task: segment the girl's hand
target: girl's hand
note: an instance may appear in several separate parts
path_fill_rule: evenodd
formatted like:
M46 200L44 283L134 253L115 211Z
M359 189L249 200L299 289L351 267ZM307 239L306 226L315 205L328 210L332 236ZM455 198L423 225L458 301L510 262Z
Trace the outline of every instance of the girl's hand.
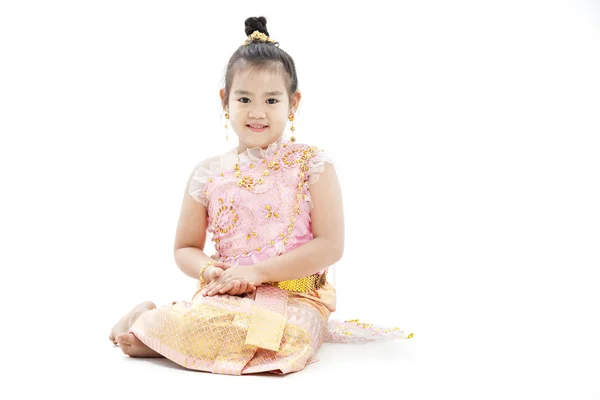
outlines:
M216 279L219 275L220 276L223 271L223 269L214 265L209 265L206 269L204 273L205 279L207 283L209 283Z
M220 273L218 277L210 282L205 289L201 292L203 296L212 296L216 294L221 294L225 293L232 294L239 294L254 291L255 287L263 283L265 279L257 270L251 266L232 266L218 261L214 266L223 270L224 272Z
M242 294L247 292L251 292L255 289L254 285L243 281L239 281L232 289L227 292L228 294L233 295ZM225 268L213 265L212 265L205 270L205 277L207 284L217 279L221 275ZM206 289L201 292L206 297ZM226 268L230 268L227 264Z

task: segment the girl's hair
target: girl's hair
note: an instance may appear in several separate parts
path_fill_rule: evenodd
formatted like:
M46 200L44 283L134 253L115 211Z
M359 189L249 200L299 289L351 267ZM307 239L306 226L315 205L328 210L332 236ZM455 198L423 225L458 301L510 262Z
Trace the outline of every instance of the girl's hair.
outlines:
M296 92L298 85L298 80L295 65L292 57L283 50L279 48L279 43L264 42L254 39L247 45L240 46L233 54L228 62L225 77L225 93L223 101L223 105L227 105L234 75L239 71L247 67L268 72L281 73L282 67L287 76L287 89L289 99ZM245 20L245 33L249 37L255 30L269 36L266 26L266 17L250 17Z

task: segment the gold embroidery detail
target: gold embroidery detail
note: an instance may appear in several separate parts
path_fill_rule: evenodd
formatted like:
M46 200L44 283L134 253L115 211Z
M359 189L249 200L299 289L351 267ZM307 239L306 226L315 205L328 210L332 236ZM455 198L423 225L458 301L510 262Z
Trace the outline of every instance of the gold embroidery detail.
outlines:
M249 190L253 189L254 185L254 179L250 176L244 176L242 179L238 180L237 185L241 187L242 186Z
M220 233L224 234L226 233L235 227L235 223L237 222L239 218L235 209L230 205L222 205L217 211L215 215L215 221L212 226L214 230L218 230ZM232 213L233 220L228 226L224 227L217 226L218 220L222 213L226 212L227 211Z
M268 163L268 167L273 169L275 170L279 170L280 168L281 167L279 162L277 161L272 161Z
M265 207L267 211L266 217L264 218L268 219L272 217L279 218L279 214L275 212L273 212L271 207L270 205L266 205Z

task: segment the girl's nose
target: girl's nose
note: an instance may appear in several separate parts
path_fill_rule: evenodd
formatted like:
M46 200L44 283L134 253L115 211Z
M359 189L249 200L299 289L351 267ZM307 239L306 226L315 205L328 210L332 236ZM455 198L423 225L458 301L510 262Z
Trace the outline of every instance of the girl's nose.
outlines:
M266 117L265 113L263 111L256 109L250 111L248 116L249 118L258 119L262 119Z

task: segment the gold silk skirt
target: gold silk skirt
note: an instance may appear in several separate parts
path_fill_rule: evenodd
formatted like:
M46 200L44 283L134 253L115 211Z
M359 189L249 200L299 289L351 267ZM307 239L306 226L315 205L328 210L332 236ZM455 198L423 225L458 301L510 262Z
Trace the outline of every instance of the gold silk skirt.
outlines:
M302 370L307 364L316 361L314 357L326 337L329 316L335 309L335 288L327 282L319 289L304 293L287 291L274 286L259 286L255 292L234 296L226 294L205 297L200 294L201 287L190 301L179 301L148 311L138 318L130 330L138 339L155 351L185 368L222 374L238 375L265 372L285 374Z

